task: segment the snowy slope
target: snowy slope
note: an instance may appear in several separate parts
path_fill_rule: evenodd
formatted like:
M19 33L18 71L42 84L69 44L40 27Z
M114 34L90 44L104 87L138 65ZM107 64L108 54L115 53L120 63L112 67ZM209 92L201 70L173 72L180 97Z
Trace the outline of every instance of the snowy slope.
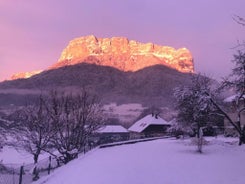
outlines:
M245 146L239 146L231 144L231 141L209 140L211 143L204 147L204 154L197 154L195 146L189 144L185 141L166 139L164 140L157 140L148 142L133 144L94 150L86 155L75 160L63 167L58 169L48 177L40 179L36 184L77 184L81 183L92 184L244 184L245 180L244 169L245 171Z

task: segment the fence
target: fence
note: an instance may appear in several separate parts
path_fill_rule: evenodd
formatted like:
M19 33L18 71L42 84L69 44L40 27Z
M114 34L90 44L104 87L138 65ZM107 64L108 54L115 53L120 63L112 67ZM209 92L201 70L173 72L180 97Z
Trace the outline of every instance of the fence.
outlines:
M24 167L16 164L1 164L0 167L0 183L3 184L20 184L31 183L31 174L27 173L24 173ZM20 175L21 171L24 174ZM20 177L21 176L23 177Z
M33 177L34 177L32 173L34 168L34 164L23 165L15 164L6 164L0 163L0 184L29 184L33 181ZM56 160L50 157L48 159L44 159L38 162L37 166L38 177L41 177L50 174L50 173L53 169L57 167L57 163Z

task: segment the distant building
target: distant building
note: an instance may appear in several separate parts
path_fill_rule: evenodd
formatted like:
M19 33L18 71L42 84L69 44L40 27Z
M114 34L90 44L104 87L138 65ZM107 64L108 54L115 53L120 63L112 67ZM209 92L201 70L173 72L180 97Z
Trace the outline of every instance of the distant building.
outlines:
M156 114L150 114L141 119L136 122L128 129L131 133L131 135L133 135L137 136L137 134L141 136L139 137L146 137L162 135L166 134L167 129L172 125L160 117Z
M99 144L103 144L108 143L121 141L128 140L129 138L129 133L127 129L120 125L106 125L97 130L95 136L98 140Z

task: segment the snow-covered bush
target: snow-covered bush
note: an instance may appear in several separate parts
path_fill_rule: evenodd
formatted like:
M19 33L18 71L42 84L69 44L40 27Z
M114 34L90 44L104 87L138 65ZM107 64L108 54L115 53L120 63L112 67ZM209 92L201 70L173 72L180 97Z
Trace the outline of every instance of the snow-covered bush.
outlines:
M182 123L176 121L176 119L173 120L169 123L171 123L171 127L169 127L167 131L168 131L169 134L176 137L176 138L180 138L182 135L182 137L186 135L191 136L195 135L194 134L194 132L192 128L188 126L186 126Z

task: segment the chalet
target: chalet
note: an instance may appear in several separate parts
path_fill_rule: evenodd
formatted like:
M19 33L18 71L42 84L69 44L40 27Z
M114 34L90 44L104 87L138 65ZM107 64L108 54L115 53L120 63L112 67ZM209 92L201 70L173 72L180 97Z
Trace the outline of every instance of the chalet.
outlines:
M106 125L97 130L96 135L96 136L99 140L99 144L109 143L113 142L124 141L129 139L129 133L127 129L120 125Z
M171 126L170 123L169 123L160 117L156 114L151 114L149 115L148 115L134 123L128 130L130 131L133 136L138 134L141 137L145 137L158 136L166 134L167 129Z

